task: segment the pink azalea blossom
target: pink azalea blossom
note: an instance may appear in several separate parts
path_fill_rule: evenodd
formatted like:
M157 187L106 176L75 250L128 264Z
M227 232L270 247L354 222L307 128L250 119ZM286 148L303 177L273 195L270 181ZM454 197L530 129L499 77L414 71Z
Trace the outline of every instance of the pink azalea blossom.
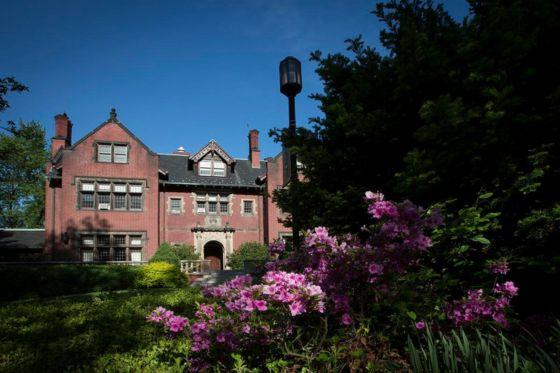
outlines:
M351 325L353 322L352 318L348 313L344 313L341 317L341 324L346 325Z

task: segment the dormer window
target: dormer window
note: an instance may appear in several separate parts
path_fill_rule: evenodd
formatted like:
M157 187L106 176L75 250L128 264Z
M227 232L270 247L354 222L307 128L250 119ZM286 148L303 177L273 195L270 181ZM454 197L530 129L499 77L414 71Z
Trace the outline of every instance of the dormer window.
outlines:
M211 176L226 177L226 165L223 161L214 159L215 160L209 159L205 159L200 161L198 165L199 175L202 176Z

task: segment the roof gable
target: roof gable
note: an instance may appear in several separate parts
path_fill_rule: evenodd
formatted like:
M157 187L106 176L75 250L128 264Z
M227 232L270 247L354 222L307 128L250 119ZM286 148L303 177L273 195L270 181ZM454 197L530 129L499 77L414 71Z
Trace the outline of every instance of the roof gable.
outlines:
M209 143L192 156L190 158L192 161L197 162L203 158L207 154L212 151L216 153L223 158L226 164L230 165L235 162L233 158L228 154L218 145L216 141L212 139Z
M80 144L100 130L100 129L109 124L115 124L121 128L125 132L146 150L149 154L154 155L156 154L127 128L124 124L117 120L116 116L116 112L114 108L111 111L109 119L98 126L72 145L69 149L73 150Z

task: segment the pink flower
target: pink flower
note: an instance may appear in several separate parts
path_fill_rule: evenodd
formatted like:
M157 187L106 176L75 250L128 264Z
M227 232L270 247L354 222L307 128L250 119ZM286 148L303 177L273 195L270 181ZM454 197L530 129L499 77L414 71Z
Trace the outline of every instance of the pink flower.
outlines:
M299 301L295 301L289 305L289 309L292 316L295 316L301 314L305 312L305 309L303 303Z
M495 289L494 287L494 292L499 294L503 294L509 297L513 297L513 296L517 295L518 289L512 281L506 281L505 283L501 284L496 284Z
M207 329L207 324L203 321L200 322L196 323L191 326L191 331L196 334Z
M353 321L351 317L348 313L346 313L342 315L341 320L341 324L346 325L351 325Z
M178 333L184 330L188 323L187 319L180 316L173 316L167 320L166 325L172 333Z
M415 326L418 330L422 330L425 329L426 325L424 320L422 320L418 322L415 325Z
M369 201L381 201L384 199L384 195L382 193L378 192L374 193L370 191L366 191L365 194L365 199Z
M398 211L396 206L392 202L386 201L379 201L375 202L368 207L368 211L374 218L379 219L384 217L393 218L398 217Z
M266 311L267 309L267 302L263 300L256 300L252 302L254 306L258 311Z
M506 260L502 259L503 260L492 262L488 265L488 267L489 271L493 274L500 274L504 275L508 273L509 271L509 266Z

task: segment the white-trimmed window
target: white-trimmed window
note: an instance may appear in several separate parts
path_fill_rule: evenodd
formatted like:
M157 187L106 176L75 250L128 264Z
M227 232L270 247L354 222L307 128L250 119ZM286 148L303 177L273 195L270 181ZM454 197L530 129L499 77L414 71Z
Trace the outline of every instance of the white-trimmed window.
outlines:
M82 261L85 262L93 262L94 260L94 253L92 249L82 249Z
M128 163L128 145L126 144L100 143L97 146L97 161L105 163Z
M98 144L97 147L97 158L98 162L111 163L112 161L112 145L110 144Z
M83 262L127 261L142 261L142 256L143 236L140 234L129 234L125 233L106 233L94 234L88 233L80 235L81 249L81 258Z
M115 145L113 146L114 154L114 163L127 163L128 161L128 146L126 145Z
M142 260L142 254L141 250L134 249L136 250L131 250L131 261L134 262L141 262Z
M115 182L103 180L85 180L78 183L78 209L91 210L110 210L131 211L129 210L140 211L143 209L143 184L137 181L129 183L120 181Z
M226 165L224 162L215 160L214 162L213 160L213 174L214 176L225 177L226 175Z
M243 200L243 214L246 215L253 215L253 201L251 200Z
M199 162L199 175L204 176L211 176L212 174L212 161L210 160L203 160Z
M210 193L205 195L204 194L196 196L196 214L229 214L229 199L228 195L219 195L214 193Z
M180 198L170 198L170 212L173 214L181 214L182 212L182 199Z
M220 159L202 159L198 164L199 176L211 176L226 177L226 164Z

